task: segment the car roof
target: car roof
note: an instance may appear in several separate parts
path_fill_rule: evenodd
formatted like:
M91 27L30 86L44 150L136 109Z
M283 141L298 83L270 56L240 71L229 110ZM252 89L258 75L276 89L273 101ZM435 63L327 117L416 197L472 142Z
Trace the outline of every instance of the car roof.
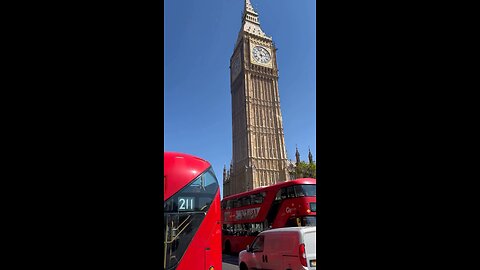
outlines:
M287 232L301 232L303 233L316 231L316 226L308 226L304 227L291 227L272 229L264 231L261 233L260 234L280 233Z

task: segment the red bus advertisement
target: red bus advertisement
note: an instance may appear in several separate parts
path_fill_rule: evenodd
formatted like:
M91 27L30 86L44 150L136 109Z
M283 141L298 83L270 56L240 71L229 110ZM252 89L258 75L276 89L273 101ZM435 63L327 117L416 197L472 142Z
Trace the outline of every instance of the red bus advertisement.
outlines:
M316 226L316 179L310 178L301 178L276 184L271 186L258 188L254 190L225 197L222 201L222 245L224 253L236 253L246 248L260 232L272 228L307 226Z
M218 182L210 164L205 160L189 155L180 153L164 152L164 159L164 263L164 270L216 270L220 270L222 266L221 241L221 227L220 192Z

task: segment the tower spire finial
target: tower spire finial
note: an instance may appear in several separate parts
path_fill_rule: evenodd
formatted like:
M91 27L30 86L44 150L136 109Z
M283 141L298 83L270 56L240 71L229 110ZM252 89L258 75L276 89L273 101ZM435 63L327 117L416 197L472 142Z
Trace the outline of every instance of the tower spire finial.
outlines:
M242 24L245 24L245 20L246 21L259 25L258 13L255 11L250 1L251 0L245 0L245 4L242 19Z
M250 1L251 0L245 0L245 11L247 11L255 14L258 15L255 11Z
M245 4L244 9L242 16L242 26L239 32L237 40L234 47L236 47L242 39L245 33L253 34L254 35L259 36L266 39L271 40L271 37L268 37L263 31L260 26L259 17L258 13L254 9L250 1L251 0L245 0Z

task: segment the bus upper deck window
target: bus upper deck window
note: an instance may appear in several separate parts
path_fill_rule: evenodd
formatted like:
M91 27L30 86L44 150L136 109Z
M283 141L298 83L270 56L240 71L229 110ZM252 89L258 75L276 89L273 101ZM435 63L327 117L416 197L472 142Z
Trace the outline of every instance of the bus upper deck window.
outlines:
M233 202L233 207L236 208L241 206L240 200L239 199L235 199Z
M295 196L295 194L293 186L291 186L287 188L288 196L290 198L294 198Z
M275 200L278 201L282 199L281 196L281 190L279 190L276 195Z
M304 197L305 195L305 193L302 186L300 185L296 185L295 187L294 185L296 196L299 197Z

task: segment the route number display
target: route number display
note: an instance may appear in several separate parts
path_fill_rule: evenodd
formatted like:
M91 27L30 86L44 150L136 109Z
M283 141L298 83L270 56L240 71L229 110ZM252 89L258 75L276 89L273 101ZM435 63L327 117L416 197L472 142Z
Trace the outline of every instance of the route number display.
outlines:
M178 202L178 210L181 211L193 211L194 207L194 198L192 197L179 197Z

